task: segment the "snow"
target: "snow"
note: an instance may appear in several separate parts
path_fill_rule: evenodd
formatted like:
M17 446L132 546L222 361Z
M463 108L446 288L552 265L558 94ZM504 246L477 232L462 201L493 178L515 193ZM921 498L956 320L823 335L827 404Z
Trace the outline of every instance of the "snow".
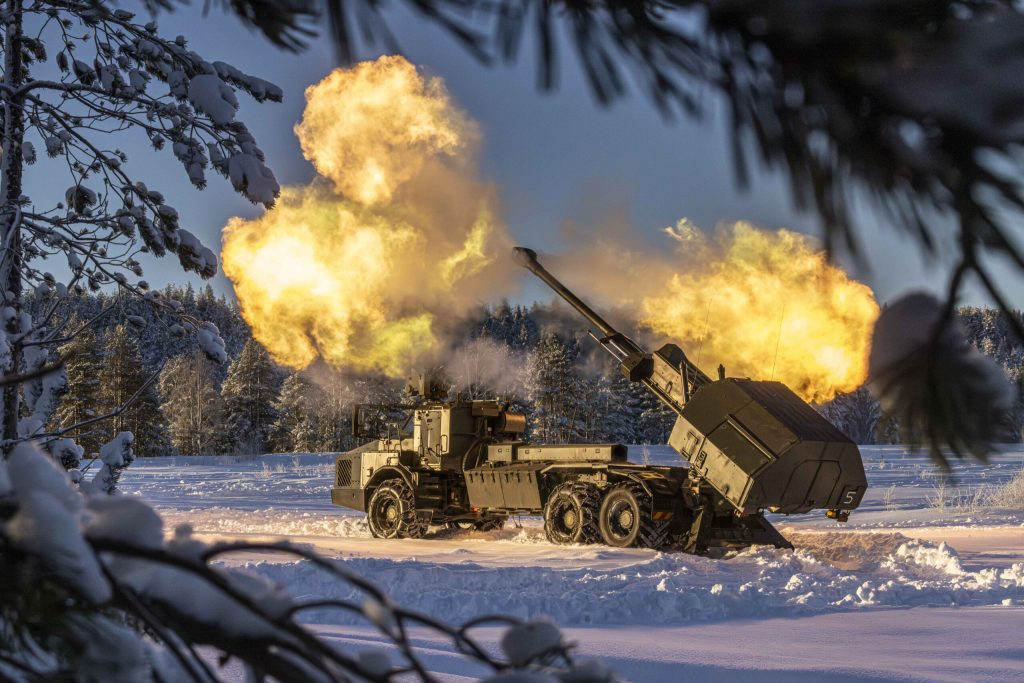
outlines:
M159 548L163 541L163 522L153 509L137 498L124 496L97 496L89 498L87 506L90 513L85 529L86 535L91 539L117 541L130 543L142 548L154 549Z
M629 680L730 680L752 674L759 680L963 680L1016 681L1024 677L1024 660L1017 636L1024 613L1024 510L983 506L984 491L999 489L1024 469L1024 448L1010 449L984 464L957 465L954 479L944 479L928 459L899 447L863 447L870 492L846 526L814 514L773 519L796 549L752 548L716 558L599 546L554 546L546 542L539 519L526 519L493 533L435 530L422 540L389 541L370 538L363 515L329 504L334 456L310 454L243 457L145 458L126 470L120 487L148 499L160 510L168 529L187 524L196 539L273 541L283 538L316 550L385 588L398 604L456 623L486 614L504 613L530 620L553 619L584 656L597 656ZM367 596L304 561L261 551L225 556L225 565L251 572L269 585L283 585L294 598L365 600ZM359 651L388 652L378 632L357 614L327 609L304 611L301 617L331 641ZM447 680L460 681L484 674L453 652L451 643L426 630L413 631L428 663ZM678 456L665 447L650 447L645 454L653 464L678 464ZM483 628L473 632L498 651L503 629Z
M224 363L227 359L227 354L225 348L225 343L221 336L219 330L213 322L203 321L199 326L196 332L196 337L200 348L207 357L211 360L218 363Z
M216 274L218 261L215 253L203 244L190 232L184 229L178 229L174 234L178 242L178 255L183 267L187 270L195 271L205 278L209 278Z
M241 193L252 202L262 204L268 208L273 206L280 191L280 187L272 171L254 154L246 152L231 154L227 161L229 178L235 190Z
M112 440L100 447L100 458L103 463L111 467L125 467L133 461L132 446L134 439L132 432L121 431Z
M79 521L83 505L81 496L70 487L68 474L58 467L50 455L27 443L20 443L13 451L7 462L7 471L17 512L3 522L3 535L16 549L43 558L41 570L68 581L73 581L82 595L98 604L110 599L110 587L103 575L94 555L81 535Z
M283 92L281 88L263 79L245 74L232 65L216 60L213 65L218 75L223 79L245 90L259 102L266 100L280 102L283 98Z
M523 667L531 662L543 657L548 653L555 652L564 647L564 643L561 632L555 624L547 620L534 620L508 629L502 637L500 642L502 650L512 665L518 667Z
M964 398L967 406L989 406L995 409L1009 409L1017 396L1003 369L991 358L967 343L960 321L950 322L935 342L932 335L942 320L943 306L932 294L916 292L902 297L884 309L875 324L869 361L871 388L887 411L900 408L900 401L916 406L925 403L922 397L908 398L899 394L902 385L912 389L928 383L908 380L905 371L930 353L937 354L936 364L949 375L947 390Z
M234 92L231 87L214 74L201 74L192 77L188 85L188 99L197 110L207 115L215 125L223 126L232 122L238 109L239 104Z

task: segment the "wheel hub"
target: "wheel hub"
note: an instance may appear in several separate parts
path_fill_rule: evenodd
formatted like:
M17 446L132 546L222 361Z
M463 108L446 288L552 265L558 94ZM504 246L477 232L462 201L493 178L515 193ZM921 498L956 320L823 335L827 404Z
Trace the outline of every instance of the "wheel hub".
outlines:
M563 515L562 519L563 523L567 529L572 529L576 526L578 519L576 512L572 509L567 509Z
M631 530L634 524L634 518L633 511L629 508L625 508L618 513L617 520L619 526L625 530Z
M387 505L384 511L385 520L389 525L394 523L398 517L398 513L395 505Z

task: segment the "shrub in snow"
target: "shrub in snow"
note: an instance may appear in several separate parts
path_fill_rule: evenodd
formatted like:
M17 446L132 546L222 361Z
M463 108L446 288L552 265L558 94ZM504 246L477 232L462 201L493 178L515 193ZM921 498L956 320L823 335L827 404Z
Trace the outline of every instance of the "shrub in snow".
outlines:
M132 448L135 436L130 432L120 432L109 442L101 446L99 455L102 464L92 480L86 485L91 492L98 493L114 494L122 472L131 464L135 457Z
M1024 469L1006 483L986 490L984 504L989 507L1017 510L1024 510Z

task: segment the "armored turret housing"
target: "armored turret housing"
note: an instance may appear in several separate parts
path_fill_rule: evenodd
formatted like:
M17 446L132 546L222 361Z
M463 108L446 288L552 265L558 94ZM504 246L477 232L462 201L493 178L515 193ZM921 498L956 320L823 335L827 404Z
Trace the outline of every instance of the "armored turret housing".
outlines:
M813 509L850 510L858 506L866 490L866 481L862 461L857 446L781 382L727 378L703 386L684 407L668 441L690 464L691 468L741 513L748 514L764 509L785 514L808 512Z

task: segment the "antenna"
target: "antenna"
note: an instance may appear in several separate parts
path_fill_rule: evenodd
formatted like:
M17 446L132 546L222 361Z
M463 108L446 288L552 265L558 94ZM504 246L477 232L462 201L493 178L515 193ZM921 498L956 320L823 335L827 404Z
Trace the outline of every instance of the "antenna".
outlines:
M786 309L786 304L784 301L780 317L775 356L773 360L773 365L770 379L774 381L774 376L781 339L782 328Z

